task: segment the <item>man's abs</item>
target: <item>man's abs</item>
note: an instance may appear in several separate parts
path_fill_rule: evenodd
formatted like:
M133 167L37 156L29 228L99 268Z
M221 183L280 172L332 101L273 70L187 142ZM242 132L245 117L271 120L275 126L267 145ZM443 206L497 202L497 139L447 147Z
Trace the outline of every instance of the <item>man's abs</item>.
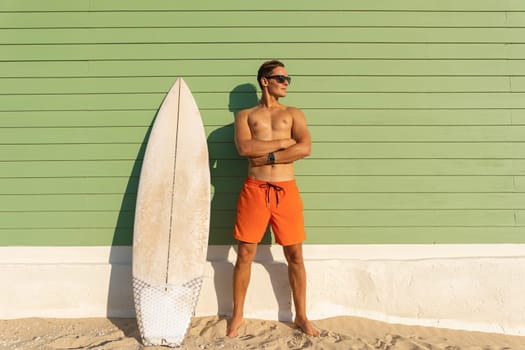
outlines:
M267 165L255 167L249 166L248 171L248 176L259 180L266 181L286 181L294 179L294 169L293 162L289 164L281 164Z

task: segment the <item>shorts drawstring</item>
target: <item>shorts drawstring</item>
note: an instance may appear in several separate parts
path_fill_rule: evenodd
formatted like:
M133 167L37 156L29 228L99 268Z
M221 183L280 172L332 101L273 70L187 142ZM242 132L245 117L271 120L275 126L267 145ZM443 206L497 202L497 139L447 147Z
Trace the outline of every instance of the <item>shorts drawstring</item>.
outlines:
M284 188L266 181L266 183L264 184L259 185L260 188L265 188L266 192L266 198L267 206L270 207L270 189L273 189L275 193L276 202L276 206L278 207L279 201L279 192L284 191Z

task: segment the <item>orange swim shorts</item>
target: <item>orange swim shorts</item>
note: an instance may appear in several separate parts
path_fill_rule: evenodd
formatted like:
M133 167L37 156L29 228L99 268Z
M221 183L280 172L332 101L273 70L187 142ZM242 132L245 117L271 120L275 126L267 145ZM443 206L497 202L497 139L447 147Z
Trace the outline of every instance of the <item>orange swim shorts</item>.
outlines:
M237 208L237 216L234 231L234 238L240 241L250 243L259 243L262 239L269 223L271 223L272 229L277 243L284 246L296 244L304 241L306 237L304 228L303 205L295 180L276 182L267 182L248 177L246 180L240 193Z

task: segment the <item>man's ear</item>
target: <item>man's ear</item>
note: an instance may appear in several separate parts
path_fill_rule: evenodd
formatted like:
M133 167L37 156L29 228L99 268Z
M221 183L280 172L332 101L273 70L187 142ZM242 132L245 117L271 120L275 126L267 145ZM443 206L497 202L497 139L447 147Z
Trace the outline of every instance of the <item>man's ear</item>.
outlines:
M267 87L269 82L268 83L268 79L265 77L261 77L260 82L261 80L261 84L263 87Z

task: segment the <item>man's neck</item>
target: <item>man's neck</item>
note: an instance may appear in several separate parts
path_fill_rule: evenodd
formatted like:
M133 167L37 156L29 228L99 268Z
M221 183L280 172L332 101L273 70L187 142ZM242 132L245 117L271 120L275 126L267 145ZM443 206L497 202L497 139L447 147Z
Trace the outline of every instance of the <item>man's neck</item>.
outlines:
M264 93L259 103L262 107L270 108L275 107L277 107L281 105L279 101L276 97L265 94Z

